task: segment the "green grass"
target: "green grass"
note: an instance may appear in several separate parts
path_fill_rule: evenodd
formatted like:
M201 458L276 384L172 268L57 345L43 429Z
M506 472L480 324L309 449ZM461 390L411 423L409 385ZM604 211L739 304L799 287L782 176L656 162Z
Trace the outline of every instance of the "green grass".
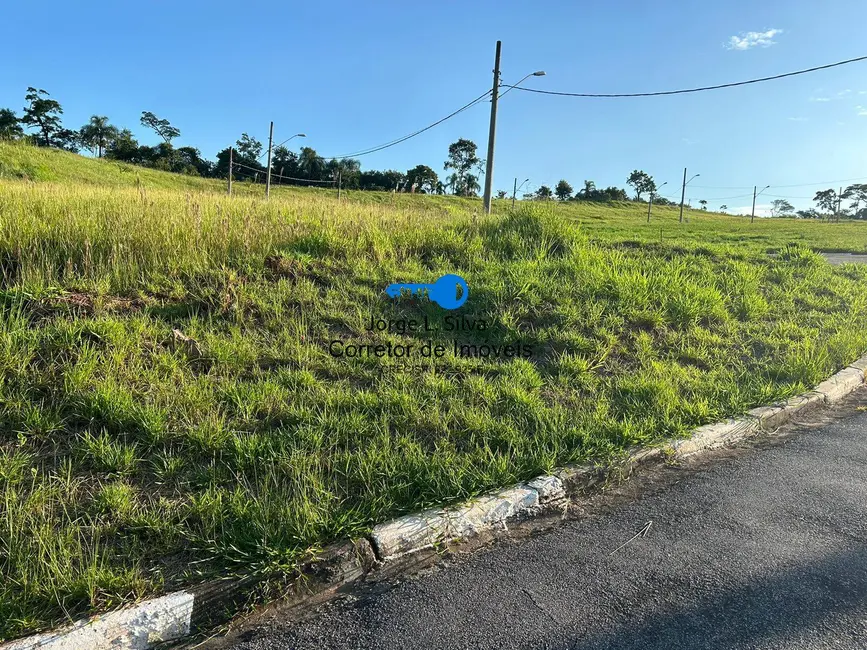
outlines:
M212 576L288 569L330 541L366 532L373 523L431 505L453 502L575 461L611 462L631 447L685 434L695 426L804 390L867 350L867 266L830 267L812 249L865 250L864 225L747 220L693 212L682 226L672 209L661 209L649 227L642 206L528 205L481 219L478 200L354 193L339 204L333 192L280 189L268 203L252 195L225 197L217 183L132 168L140 183L102 161L0 144L0 431L0 638L7 638ZM444 311L423 300L387 301L381 291L393 280L431 281L447 271L462 274L472 287L469 302L456 313L489 324L485 331L365 332L368 319L425 318L442 328ZM389 358L334 358L328 344L335 339L364 344L451 345L530 346L531 358L418 357L410 369ZM9 171L57 159L39 173ZM177 343L173 328L197 343Z

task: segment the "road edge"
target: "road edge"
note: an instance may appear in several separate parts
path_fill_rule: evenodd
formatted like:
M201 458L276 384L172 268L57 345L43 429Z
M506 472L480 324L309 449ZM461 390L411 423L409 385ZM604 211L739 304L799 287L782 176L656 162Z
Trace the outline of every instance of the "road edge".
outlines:
M670 440L656 447L632 449L622 463L609 466L571 465L448 508L437 508L410 514L375 525L368 537L331 544L286 579L287 586L279 597L291 603L322 602L375 570L398 573L422 552L435 552L459 541L505 530L510 522L546 515L564 508L570 497L582 494L618 472L629 471L640 465L676 460L732 444L763 432L770 432L791 421L797 414L822 405L833 405L865 383L867 354L808 391L776 404L754 408L741 416L698 427L688 438ZM68 626L0 644L0 650L73 650L77 648L148 650L161 643L179 640L196 631L231 620L268 578L255 576L211 581L186 590L168 593L118 610L82 619Z

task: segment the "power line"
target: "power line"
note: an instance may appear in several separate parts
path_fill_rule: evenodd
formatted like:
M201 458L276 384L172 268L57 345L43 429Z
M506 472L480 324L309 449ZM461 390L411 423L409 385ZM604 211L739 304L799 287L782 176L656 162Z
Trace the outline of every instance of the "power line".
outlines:
M695 88L667 91L636 93L608 94L559 92L515 86L508 87L527 92L550 95L597 98L612 98L645 97L693 93L758 83L804 74L866 60L867 56L859 57L820 66L772 76L737 82Z
M860 180L867 180L867 177L859 177L857 178L841 179L810 183L789 185L769 186L773 189L805 187L823 185L831 185ZM702 189L748 189L754 186L709 186L691 185L691 187Z
M321 156L325 159L334 159L353 158L365 155L386 149L403 142L429 130L477 104L491 94L490 89L480 96L446 116L427 126L414 132L402 137L384 144L356 152L337 156Z
M285 176L278 174L272 172L272 177L275 178L312 183L335 183L335 180L315 180L300 178ZM257 173L266 173L267 170L259 169L235 162L233 162L233 166L240 168L244 168Z

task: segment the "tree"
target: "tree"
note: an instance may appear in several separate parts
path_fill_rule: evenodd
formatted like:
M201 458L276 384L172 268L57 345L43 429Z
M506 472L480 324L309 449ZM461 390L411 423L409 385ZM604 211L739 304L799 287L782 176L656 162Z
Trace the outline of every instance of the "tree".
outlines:
M771 216L775 217L793 213L794 211L794 206L785 199L775 199L771 205Z
M571 197L573 190L572 186L565 180L561 179L558 183L555 188L555 193L559 200L564 201Z
M859 209L862 202L867 204L867 184L855 184L847 187L841 196L841 198L852 201L851 206L854 218L863 219L864 217L858 215L862 215L862 210Z
M240 139L236 141L236 150L242 158L245 158L251 160L258 160L261 156L263 145L255 138L250 136L246 133L243 133Z
M293 184L297 181L289 180L294 178L298 178L300 175L298 159L298 155L282 145L274 148L272 154L272 168L280 177L285 176L290 178L288 179L278 178L276 179L278 183L288 182L289 184Z
M699 203L702 207L701 209L706 211L707 209L707 200L702 199L702 200L699 201Z
M76 154L79 151L81 143L79 132L69 129L61 128L53 135L53 146Z
M20 121L25 124L38 130L40 134L36 138L37 145L44 146L52 146L53 136L62 128L60 116L63 112L61 105L55 100L49 98L49 94L44 90L28 87L25 99L29 104L24 108L24 114Z
M535 198L543 200L549 200L553 195L552 191L547 185L542 185L536 190L535 194Z
M499 199L506 199L509 193L505 190L498 190L496 193L496 198Z
M317 154L315 150L309 147L304 147L300 149L299 160L299 171L302 177L311 180L323 180L322 176L326 168L326 164L323 158Z
M411 189L414 185L417 191L421 193L431 193L435 192L437 184L439 180L436 172L426 165L418 165L406 172L406 179Z
M139 144L129 129L122 129L116 133L114 138L109 142L105 152L105 157L111 159L137 164L142 162L139 149Z
M93 115L88 123L79 129L79 138L82 144L96 154L101 158L109 143L116 138L118 130L108 122L108 117Z
M725 204L724 204L720 206L719 211L723 213L726 213L726 211L728 208L729 207Z
M479 188L478 177L470 173L475 168L480 168L482 163L477 154L477 145L470 140L462 138L448 146L448 158L444 165L445 170L453 169L454 173L448 178L454 194L461 196L474 196Z
M0 110L0 140L13 140L23 137L24 132L19 119L13 110L5 108Z
M813 201L817 204L820 209L824 209L828 214L832 214L837 210L838 198L837 193L832 189L828 189L823 191L817 191L814 197Z
M811 219L820 219L822 215L813 208L809 208L809 209L797 211L796 215L800 218Z
M633 187L636 193L636 200L640 200L643 192L656 192L656 185L651 176L644 172L639 170L634 170L627 179L627 184Z
M180 136L180 131L171 125L167 119L161 119L149 111L143 111L140 121L142 125L152 129L167 143L170 144L172 139Z
M587 200L592 200L596 192L596 187L594 182L590 180L584 180L584 187L576 193L576 198Z

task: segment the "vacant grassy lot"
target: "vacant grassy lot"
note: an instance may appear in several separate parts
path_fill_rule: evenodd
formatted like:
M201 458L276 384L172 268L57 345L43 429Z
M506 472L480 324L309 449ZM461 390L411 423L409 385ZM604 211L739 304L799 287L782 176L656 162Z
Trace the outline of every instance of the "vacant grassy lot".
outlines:
M353 195L339 204L331 192L278 191L268 204L254 196L224 197L218 184L133 169L140 181L99 183L101 162L48 152L66 170L14 175L7 170L24 166L21 150L0 146L0 395L0 638L16 636L56 622L218 574L286 569L331 540L364 532L375 522L432 504L462 499L572 461L609 461L631 447L682 434L696 426L805 389L867 350L867 267L831 267L810 249L865 250L865 226L758 220L743 240L736 238L749 221L690 212L688 224L676 224L676 211L662 209L649 227L641 206L531 206L473 221L479 202L424 196ZM431 281L449 271L464 276L472 289L468 303L456 313L487 328L446 332L443 310L421 299L387 300L381 291L394 280ZM332 341L354 344L442 345L447 352L439 359L345 358L329 353ZM454 340L461 345L524 346L529 358L455 356ZM368 320L426 317L433 331L368 332ZM72 184L76 164L96 181Z

